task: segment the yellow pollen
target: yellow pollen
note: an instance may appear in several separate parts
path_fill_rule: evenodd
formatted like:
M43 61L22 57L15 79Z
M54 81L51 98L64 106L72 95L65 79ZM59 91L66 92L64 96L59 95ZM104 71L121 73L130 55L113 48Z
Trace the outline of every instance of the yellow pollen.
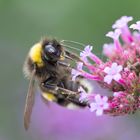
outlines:
M42 93L42 95L46 100L51 101L56 101L56 98L53 94L49 93Z

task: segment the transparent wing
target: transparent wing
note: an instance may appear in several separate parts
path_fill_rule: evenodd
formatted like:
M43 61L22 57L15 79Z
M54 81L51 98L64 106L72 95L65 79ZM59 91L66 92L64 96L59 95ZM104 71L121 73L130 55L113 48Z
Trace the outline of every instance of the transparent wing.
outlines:
M29 87L27 95L25 104L24 117L24 126L26 130L29 128L30 121L32 110L34 104L35 96L35 85L34 87L35 81L34 77L35 71L33 71L31 77L29 85Z

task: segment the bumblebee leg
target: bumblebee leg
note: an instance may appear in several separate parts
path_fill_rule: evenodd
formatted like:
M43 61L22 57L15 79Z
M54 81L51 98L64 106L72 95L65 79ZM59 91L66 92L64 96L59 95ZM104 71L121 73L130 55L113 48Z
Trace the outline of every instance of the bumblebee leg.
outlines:
M43 87L51 90L55 89L57 85L57 81L55 77L50 76L48 79L41 83Z
M89 104L85 102L81 102L80 103L79 98L77 98L73 96L74 97L69 96L68 95L67 100L73 103L82 107L90 106L88 105Z
M66 80L65 82L62 82L61 85L58 86L58 89L59 93L66 96L66 100L82 107L83 105L83 107L88 106L89 106L88 103L84 102L80 102L80 100L79 102L80 92L78 92L78 88L79 84L75 83L71 82L73 83L69 82L66 84Z

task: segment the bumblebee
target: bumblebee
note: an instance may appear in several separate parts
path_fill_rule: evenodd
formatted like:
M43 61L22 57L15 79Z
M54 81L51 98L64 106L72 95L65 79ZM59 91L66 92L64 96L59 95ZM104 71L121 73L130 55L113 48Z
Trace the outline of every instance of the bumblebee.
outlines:
M25 62L23 69L25 76L30 80L29 87L26 99L24 115L24 125L25 129L28 129L33 106L34 105L35 95L35 83L40 88L42 100L46 102L50 101L54 101L60 105L68 107L71 103L77 106L83 107L88 106L86 102L81 103L80 101L79 103L79 94L78 89L81 85L82 77L79 77L76 81L72 81L71 78L71 62L69 61L81 61L81 59L75 54L70 52L58 41L54 39L45 38L40 41L40 42L35 44L30 50Z

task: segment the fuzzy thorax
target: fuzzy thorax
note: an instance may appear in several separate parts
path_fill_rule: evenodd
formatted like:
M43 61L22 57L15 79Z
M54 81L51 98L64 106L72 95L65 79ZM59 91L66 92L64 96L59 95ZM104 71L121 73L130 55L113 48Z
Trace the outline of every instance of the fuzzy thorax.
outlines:
M41 67L42 65L43 67L43 61L41 57L41 55L42 47L40 43L35 44L31 49L30 48L29 56L33 62L37 64L37 65Z

